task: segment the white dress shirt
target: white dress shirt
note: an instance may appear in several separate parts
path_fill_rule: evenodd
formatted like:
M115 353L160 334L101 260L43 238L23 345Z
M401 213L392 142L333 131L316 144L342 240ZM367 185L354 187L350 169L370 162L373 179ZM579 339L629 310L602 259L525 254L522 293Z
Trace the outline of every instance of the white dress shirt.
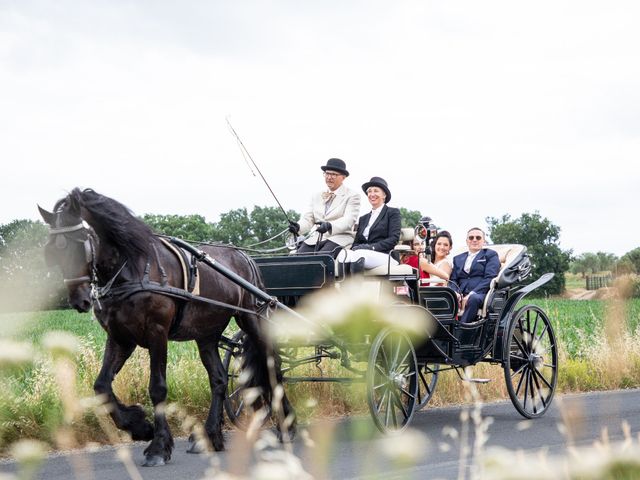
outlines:
M479 252L478 250L477 252L473 253L469 253L464 265L463 270L467 273L469 273L471 268L472 263L475 258Z
M371 212L370 218L368 223L366 227L363 232L363 236L368 240L369 233L370 229L377 219L380 214L382 209L385 205L382 205L376 209L373 209Z

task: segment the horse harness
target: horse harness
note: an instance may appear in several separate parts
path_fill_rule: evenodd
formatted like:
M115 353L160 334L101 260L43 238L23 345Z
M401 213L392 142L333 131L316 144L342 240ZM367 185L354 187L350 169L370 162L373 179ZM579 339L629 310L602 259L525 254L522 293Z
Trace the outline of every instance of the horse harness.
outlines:
M197 262L198 258L174 243L171 238L159 237L163 245L177 257L180 263L185 285L184 289L169 285L166 273L161 263L155 243L152 243L161 277L161 282L152 281L149 277L152 262L147 262L142 279L137 281L127 281L114 286L116 280L126 265L126 260L112 278L102 288L98 285L95 241L89 229L82 223L76 225L64 227L50 227L49 232L50 236L55 236L55 244L58 249L65 249L67 245L67 234L73 232L84 230L87 238L72 240L83 243L86 263L90 265L91 274L63 280L66 285L70 285L87 282L91 285L91 298L95 303L98 311L102 309L100 300L123 299L135 294L142 292L156 293L184 301L178 304L178 309L170 330L170 335L176 332L180 325L183 316L186 303L190 301L198 301L239 312L253 314L263 317L265 312L270 305L268 302L258 302L257 310L251 310L234 305L200 296Z

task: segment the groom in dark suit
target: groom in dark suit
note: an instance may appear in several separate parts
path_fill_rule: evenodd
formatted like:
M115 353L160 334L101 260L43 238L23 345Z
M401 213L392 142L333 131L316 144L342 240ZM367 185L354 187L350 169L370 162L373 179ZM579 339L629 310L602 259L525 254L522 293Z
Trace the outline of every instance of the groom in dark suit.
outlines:
M485 241L485 234L481 229L474 227L468 231L466 240L468 248L468 252L455 256L453 260L453 268L450 278L450 283L453 289L459 288L463 313L460 320L463 324L475 321L479 310L490 287L491 280L496 277L500 269L500 262L497 253L490 249L483 249Z

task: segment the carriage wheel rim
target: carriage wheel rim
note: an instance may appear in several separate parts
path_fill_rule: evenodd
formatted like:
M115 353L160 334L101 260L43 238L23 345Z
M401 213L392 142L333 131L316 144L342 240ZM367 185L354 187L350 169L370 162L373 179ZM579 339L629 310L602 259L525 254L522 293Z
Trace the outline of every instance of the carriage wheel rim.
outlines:
M539 307L531 306L524 306L514 316L514 321L509 330L506 360L504 366L508 392L515 407L522 415L528 418L535 418L543 415L550 406L557 382L557 348L555 336L550 322L546 314Z
M370 409L374 422L378 428L384 433L403 430L409 423L415 410L417 395L417 368L414 349L408 337L402 332L391 329L385 329L377 336L371 349L367 374L367 396Z

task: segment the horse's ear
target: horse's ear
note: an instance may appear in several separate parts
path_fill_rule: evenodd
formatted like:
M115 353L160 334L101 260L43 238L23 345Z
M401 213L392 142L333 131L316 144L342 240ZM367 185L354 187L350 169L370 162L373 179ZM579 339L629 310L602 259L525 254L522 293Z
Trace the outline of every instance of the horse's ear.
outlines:
M75 188L68 197L67 213L76 217L81 217L81 201L80 197L81 193L80 193L79 189Z
M49 212L38 205L38 209L42 217L47 224L51 226L54 226L55 220L55 214Z

